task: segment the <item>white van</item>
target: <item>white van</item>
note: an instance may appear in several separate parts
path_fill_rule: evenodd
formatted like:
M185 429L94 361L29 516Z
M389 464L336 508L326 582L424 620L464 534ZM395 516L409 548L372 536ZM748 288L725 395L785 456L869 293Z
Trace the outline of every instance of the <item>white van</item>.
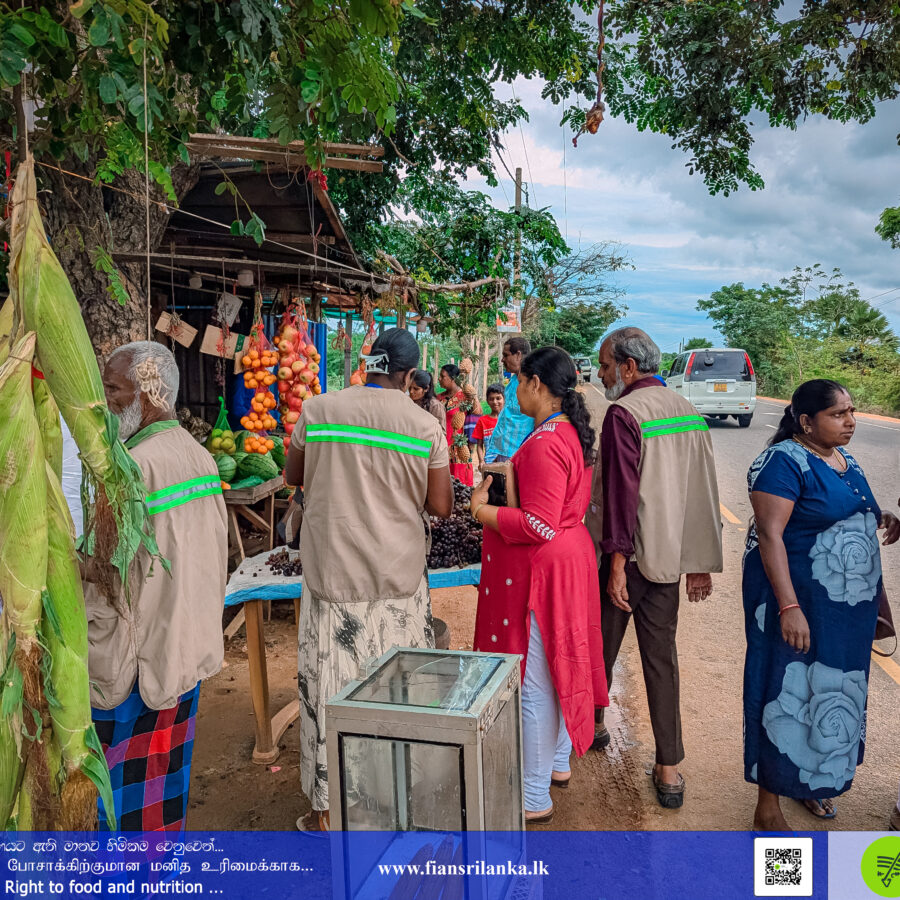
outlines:
M749 427L756 404L756 378L753 367L748 355L744 350L731 348L713 348L687 351L677 356L666 378L667 386L686 397L702 415L722 419L733 415L741 428Z

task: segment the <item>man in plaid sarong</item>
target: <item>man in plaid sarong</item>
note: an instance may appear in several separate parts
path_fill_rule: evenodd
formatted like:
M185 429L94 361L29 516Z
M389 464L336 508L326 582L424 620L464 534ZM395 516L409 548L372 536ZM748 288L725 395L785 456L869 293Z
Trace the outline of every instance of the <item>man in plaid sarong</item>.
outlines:
M87 561L85 595L88 626L93 718L110 770L119 830L183 831L187 807L191 762L200 682L220 670L224 653L221 623L227 571L227 520L219 476L212 456L178 425L173 404L178 390L178 370L173 356L161 343L141 342L122 346L109 357L103 376L109 408L120 419L120 436L142 470L147 488L147 500L161 555L170 562L171 574L141 548L130 569L130 597L123 590L113 603L91 581L91 564ZM109 818L101 808L101 826Z

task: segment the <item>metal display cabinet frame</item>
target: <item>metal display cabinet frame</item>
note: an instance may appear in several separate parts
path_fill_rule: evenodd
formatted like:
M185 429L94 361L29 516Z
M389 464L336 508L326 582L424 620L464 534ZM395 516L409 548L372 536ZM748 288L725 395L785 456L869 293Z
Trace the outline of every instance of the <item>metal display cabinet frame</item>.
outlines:
M400 747L431 745L459 751L460 827L453 832L462 842L465 861L488 859L501 848L505 859L524 860L525 837L520 667L519 655L394 648L377 660L326 704L326 733L332 851L334 898L368 897L368 892L360 887L378 862L416 836L424 842L442 834L437 830L427 830L410 823L412 831L403 831L402 792L411 790L406 779L410 761L399 761L397 747L391 748L393 791L398 797L396 808L398 831L370 833L379 848L376 860L369 842L360 859L359 847L354 851L354 838L369 841L371 835L348 830L343 749L343 738L396 741ZM496 667L474 693L474 698L465 709L445 709L436 704L417 706L409 704L352 699L378 684L380 675L399 663L402 654L407 665L414 665L414 656L421 656L424 662L477 657L499 661ZM485 766L491 767L490 753L485 754L485 743L495 722L501 730L494 737L499 740L511 722L497 720L511 705L514 718L511 737L519 746L510 749L519 771L503 773L509 778L510 819L504 831L484 832L491 822ZM467 879L468 900L500 900L512 891L517 879L500 879L481 876Z
M521 729L520 655L476 652L468 651L442 651L394 647L369 666L369 674L348 684L326 704L326 734L329 787L330 827L342 831L346 820L341 779L343 774L340 741L341 735L456 746L462 749L463 830L484 830L487 822L483 785L483 738L507 703L514 702L518 731L518 771L523 772L523 753ZM428 656L497 658L500 662L466 710L457 710L353 700L353 696L364 686L373 682L400 654ZM525 830L523 783L518 779L514 789L518 791L518 806L521 811L519 827Z

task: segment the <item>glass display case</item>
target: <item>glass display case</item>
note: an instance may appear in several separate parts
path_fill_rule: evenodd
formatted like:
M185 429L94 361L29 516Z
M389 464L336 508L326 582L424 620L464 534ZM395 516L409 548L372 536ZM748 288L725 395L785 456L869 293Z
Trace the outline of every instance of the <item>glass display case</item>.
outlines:
M351 683L325 706L331 827L350 830L515 830L523 828L520 690L518 656L512 655L394 648L370 666L368 674Z
M376 862L411 857L428 845L452 859L520 858L524 847L524 820L519 659L516 655L394 648L374 662L326 704L326 731L331 829L345 831L345 850L354 858L353 865L339 865L344 872L342 896L357 898L369 896L365 886ZM483 898L502 898L510 885L496 878L485 882Z

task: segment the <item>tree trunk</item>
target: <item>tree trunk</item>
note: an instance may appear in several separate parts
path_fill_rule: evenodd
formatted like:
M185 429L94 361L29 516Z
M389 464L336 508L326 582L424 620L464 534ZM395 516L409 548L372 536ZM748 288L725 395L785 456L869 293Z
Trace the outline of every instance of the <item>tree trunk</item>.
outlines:
M53 168L38 166L44 178L40 199L50 241L78 297L87 329L95 351L102 361L115 347L128 342L148 339L148 318L146 268L144 264L130 264L117 267L130 298L124 307L110 293L108 276L96 268L97 251L102 248L109 252L142 252L146 249L145 192L143 173L132 170L117 178L109 189L93 182L96 160L90 159L85 163L70 158L59 163L59 167L75 174L65 174ZM168 222L169 213L151 201L150 208L150 234L151 252L158 247ZM173 182L179 200L196 184L200 167L179 165L173 171ZM151 182L151 200L165 201L162 191Z

